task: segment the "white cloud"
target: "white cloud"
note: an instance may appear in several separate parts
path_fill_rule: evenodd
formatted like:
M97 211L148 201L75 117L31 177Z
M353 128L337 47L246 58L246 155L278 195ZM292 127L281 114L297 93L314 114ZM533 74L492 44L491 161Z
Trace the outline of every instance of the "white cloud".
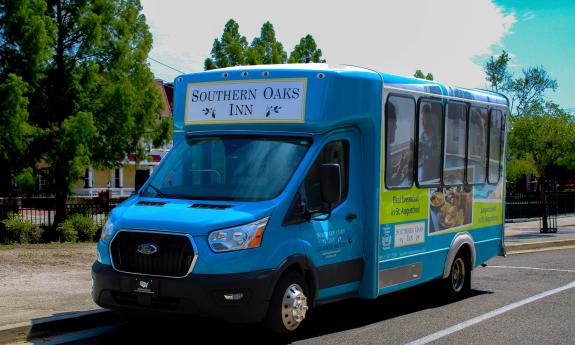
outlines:
M203 71L203 61L210 53L214 38L220 38L227 19L234 18L240 25L240 32L250 41L258 35L262 24L268 20L274 24L277 36L289 53L302 36L312 34L330 65L343 63L364 66L392 74L411 75L420 68L427 72L432 72L437 80L451 84L472 87L481 87L485 84L482 66L474 63L480 57L498 53L504 36L509 33L516 19L514 14L504 14L503 10L488 0L430 0L378 1L358 0L335 6L333 1L294 0L280 3L268 0L221 0L217 2L177 0L142 0L144 11L154 37L154 46L150 56L185 72ZM151 62L152 69L158 77L169 80L173 79L178 73Z

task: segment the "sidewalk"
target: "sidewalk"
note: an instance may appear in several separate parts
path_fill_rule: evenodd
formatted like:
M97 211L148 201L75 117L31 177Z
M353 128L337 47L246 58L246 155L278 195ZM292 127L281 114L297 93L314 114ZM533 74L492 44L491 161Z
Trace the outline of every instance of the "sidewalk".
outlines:
M517 223L506 223L505 228L505 243L509 252L515 252L524 250L539 249L560 246L575 245L575 216L559 217L557 221L558 233L540 233L540 220Z

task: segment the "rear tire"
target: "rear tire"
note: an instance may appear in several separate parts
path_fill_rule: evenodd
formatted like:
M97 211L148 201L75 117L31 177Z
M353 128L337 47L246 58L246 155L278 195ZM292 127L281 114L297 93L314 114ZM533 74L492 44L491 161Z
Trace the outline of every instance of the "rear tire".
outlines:
M270 301L267 315L263 323L264 326L276 333L285 334L293 332L299 327L304 319L309 308L309 290L306 282L302 275L296 272L289 272L280 279L275 288Z
M443 281L443 287L448 297L455 298L460 298L468 295L471 289L471 264L469 259L460 252L459 252L452 263L449 276Z

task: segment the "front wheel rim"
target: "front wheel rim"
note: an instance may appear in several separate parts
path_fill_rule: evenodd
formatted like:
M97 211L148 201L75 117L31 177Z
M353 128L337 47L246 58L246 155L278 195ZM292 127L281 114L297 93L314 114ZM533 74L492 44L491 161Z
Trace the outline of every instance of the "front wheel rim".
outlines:
M307 299L302 288L299 284L293 283L286 290L283 297L281 311L283 324L285 328L291 331L296 329L305 318L306 317L306 313L309 308L307 303Z
M452 269L451 275L451 279L452 287L455 292L459 292L463 289L465 282L466 277L465 266L463 259L457 258L454 263Z

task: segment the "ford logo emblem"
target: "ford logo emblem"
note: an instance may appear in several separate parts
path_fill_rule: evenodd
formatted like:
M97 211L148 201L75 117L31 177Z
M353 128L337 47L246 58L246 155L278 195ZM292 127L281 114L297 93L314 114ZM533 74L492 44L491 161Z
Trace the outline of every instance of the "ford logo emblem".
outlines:
M150 255L158 252L159 251L159 247L157 245L149 243L144 243L146 244L142 244L137 247L137 251L141 254L146 255Z

